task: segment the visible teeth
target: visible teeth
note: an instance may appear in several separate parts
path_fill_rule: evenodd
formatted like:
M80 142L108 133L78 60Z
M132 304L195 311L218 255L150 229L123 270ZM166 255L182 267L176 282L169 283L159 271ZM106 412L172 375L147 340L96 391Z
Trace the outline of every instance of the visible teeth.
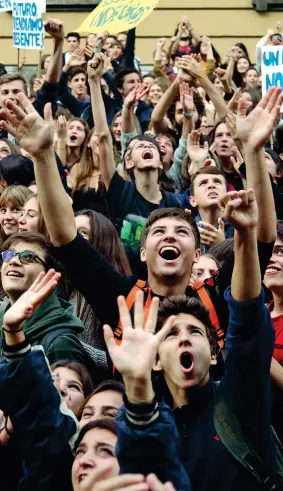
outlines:
M266 273L269 273L278 272L278 270L273 268L267 268L266 271Z
M11 271L7 273L7 276L21 277L22 275L20 273L13 271Z
M162 248L160 252L161 253L168 250L172 250L178 254L179 254L179 253L178 249L172 246L166 246Z

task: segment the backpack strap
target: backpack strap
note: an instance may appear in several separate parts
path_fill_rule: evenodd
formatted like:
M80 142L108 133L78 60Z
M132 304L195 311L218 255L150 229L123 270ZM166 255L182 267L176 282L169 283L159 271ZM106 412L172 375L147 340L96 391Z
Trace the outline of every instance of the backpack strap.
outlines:
M126 181L117 207L118 210L122 210L123 214L123 218L119 217L116 217L115 222L115 227L120 231L123 225L123 223L124 217L128 214L134 196L135 188L132 182L128 181Z
M208 309L210 313L210 318L211 322L215 328L217 335L218 340L217 342L220 348L222 349L224 345L224 332L221 328L219 322L218 316L215 307L205 286L202 282L198 282L194 284L193 289L198 295L201 301Z
M132 309L134 304L137 292L141 290L144 291L151 291L149 287L146 287L146 282L142 280L138 280L129 293L126 299L126 304L129 311L130 313ZM121 343L122 337L123 327L120 319L119 322L118 327L114 330L114 334L115 340L118 345ZM149 312L145 312L145 321ZM145 310L148 302L148 299L147 300ZM151 297L151 295L148 295L148 298ZM148 309L148 311L150 306L149 304Z
M221 382L214 382L214 408L213 419L214 427L221 441L229 452L261 485L263 490L270 491L277 489L276 485L270 471L264 462L263 462L247 440L235 415L229 410L221 390ZM276 463L279 464L279 471L277 474L282 485L282 448L276 447ZM278 462L277 452L279 452L281 458Z
M45 355L46 355L52 343L58 336L68 334L74 334L74 331L68 328L57 328L59 329L55 329L47 333L43 338L41 342L41 344L44 349Z

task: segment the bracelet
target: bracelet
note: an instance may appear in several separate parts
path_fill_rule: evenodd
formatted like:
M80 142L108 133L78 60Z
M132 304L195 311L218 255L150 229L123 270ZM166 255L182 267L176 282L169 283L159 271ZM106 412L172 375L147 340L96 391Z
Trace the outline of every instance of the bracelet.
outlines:
M193 117L194 113L194 112L187 113L183 112L183 116L189 119L191 119Z
M12 331L10 330L5 329L3 325L2 327L3 331L8 332L6 333L12 334L17 333L23 331L23 327L17 330Z

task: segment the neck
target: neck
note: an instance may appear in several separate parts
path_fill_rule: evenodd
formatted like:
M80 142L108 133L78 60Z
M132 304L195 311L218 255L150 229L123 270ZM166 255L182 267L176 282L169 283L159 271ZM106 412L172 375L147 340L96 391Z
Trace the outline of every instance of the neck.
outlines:
M212 207L206 208L200 208L198 209L201 220L210 224L214 226L218 226L218 219L223 215L220 209L217 205Z
M234 170L235 170L230 157L219 157L220 166L222 171L229 173L234 172Z
M181 388L179 387L164 375L167 385L173 400L173 408L179 407L190 404L197 395L199 390L207 384L209 380L209 373L208 373L198 385L197 385L186 388Z
M85 94L83 93L77 93L76 91L72 90L71 93L76 99L80 100L84 100L85 98Z
M139 193L148 201L154 203L159 204L162 196L158 184L158 169L157 169L146 172L140 172L137 170L135 170L135 178L136 188Z
M274 302L274 306L272 311L271 313L271 317L276 317L282 314L283 314L283 301L282 288L280 288L279 291L272 291L273 298Z
M178 278L177 282L175 277L164 278L164 277L154 277L150 271L148 273L148 282L154 294L165 297L170 296L174 296L184 294L188 285L190 281L190 275L186 275L185 277Z
M80 147L68 147L67 158L67 163L68 167L70 164L71 166L78 162L80 159Z

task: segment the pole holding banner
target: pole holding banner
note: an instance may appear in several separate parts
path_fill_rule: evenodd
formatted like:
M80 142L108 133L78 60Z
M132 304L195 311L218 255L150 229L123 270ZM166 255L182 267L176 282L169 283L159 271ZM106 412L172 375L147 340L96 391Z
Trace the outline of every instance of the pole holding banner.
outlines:
M99 33L106 30L111 34L116 34L122 31L125 31L135 27L140 23L153 11L159 0L102 0L100 4L89 14L85 20L76 31L80 33Z
M37 70L37 78L40 78L41 76L41 65L42 55L42 51L39 51L39 56Z
M20 50L18 47L17 52L17 70L19 73L20 69Z

